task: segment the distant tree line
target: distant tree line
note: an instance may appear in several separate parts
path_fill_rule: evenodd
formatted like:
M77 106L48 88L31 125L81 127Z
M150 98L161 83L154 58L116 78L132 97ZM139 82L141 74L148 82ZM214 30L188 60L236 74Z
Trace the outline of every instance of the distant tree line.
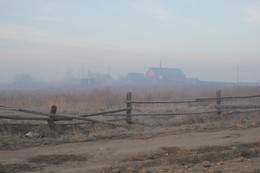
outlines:
M33 84L33 77L31 75L24 73L19 73L21 74L16 74L14 80L14 84L18 86L29 86Z

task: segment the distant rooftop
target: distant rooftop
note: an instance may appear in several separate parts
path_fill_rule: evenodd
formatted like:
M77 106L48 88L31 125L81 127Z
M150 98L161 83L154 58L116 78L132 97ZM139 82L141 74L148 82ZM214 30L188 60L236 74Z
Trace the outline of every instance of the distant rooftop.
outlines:
M143 78L144 76L144 74L142 73L133 72L129 72L127 76L129 78Z
M177 68L164 68L152 67L148 70L151 70L158 75L161 75L165 77L175 77L182 78L186 78L186 76L182 71L181 69Z

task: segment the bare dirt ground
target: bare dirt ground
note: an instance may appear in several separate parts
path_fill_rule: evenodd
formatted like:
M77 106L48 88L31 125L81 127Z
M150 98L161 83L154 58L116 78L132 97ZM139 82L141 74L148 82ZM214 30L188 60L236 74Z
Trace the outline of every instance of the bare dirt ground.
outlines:
M73 172L84 173L112 172L116 173L123 172L149 172L153 173L160 172L245 172L260 173L260 159L259 154L260 144L260 127L244 129L233 129L217 131L207 131L172 134L149 135L123 139L115 139L54 145L49 145L25 148L12 148L0 150L0 172L44 172L48 173L55 172L69 173Z

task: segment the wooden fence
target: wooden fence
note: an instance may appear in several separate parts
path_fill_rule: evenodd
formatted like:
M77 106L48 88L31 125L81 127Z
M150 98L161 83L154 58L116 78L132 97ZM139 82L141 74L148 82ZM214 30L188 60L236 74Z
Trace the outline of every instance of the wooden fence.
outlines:
M69 115L57 114L57 108L54 104L51 108L49 113L42 112L24 109L18 108L2 105L0 105L0 110L16 111L31 114L43 116L44 117L36 117L14 116L8 116L0 115L0 119L23 120L27 120L46 121L51 129L55 129L55 121L66 121L79 120L84 121L88 123L97 123L108 124L114 126L123 126L127 124L132 124L134 123L131 117L146 116L165 116L188 115L211 114L215 114L219 116L226 110L249 109L245 111L232 111L228 114L238 113L251 112L260 112L260 105L224 105L222 101L228 101L242 99L260 98L260 95L243 96L229 97L221 97L221 92L220 90L216 92L216 97L212 98L199 98L192 100L165 101L136 101L132 99L132 93L128 92L126 95L126 102L125 100L126 107L119 109L81 115ZM164 112L160 113L133 113L134 109L134 105L142 105L147 104L145 105L158 104L183 104L202 103L205 102L215 102L215 108L211 110L204 111L198 112L174 112L168 113ZM124 116L120 120L119 118L107 120L107 121L98 120L90 117L101 116L108 116L117 117ZM122 123L115 123L115 121L122 121L123 119L126 123L126 124Z

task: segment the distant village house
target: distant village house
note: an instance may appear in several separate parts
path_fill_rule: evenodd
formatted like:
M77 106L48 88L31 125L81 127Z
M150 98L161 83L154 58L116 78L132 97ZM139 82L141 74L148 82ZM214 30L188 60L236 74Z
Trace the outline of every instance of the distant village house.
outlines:
M144 82L144 74L143 73L131 72L127 74L127 77L126 77L129 82Z
M151 80L149 81L160 81L164 83L184 83L188 81L188 79L184 73L183 73L181 69L177 68L162 68L152 67L147 71L145 76Z
M113 83L113 78L108 74L103 74L89 73L88 76L82 79L81 80L80 82L82 86L91 87L103 86L110 85Z

